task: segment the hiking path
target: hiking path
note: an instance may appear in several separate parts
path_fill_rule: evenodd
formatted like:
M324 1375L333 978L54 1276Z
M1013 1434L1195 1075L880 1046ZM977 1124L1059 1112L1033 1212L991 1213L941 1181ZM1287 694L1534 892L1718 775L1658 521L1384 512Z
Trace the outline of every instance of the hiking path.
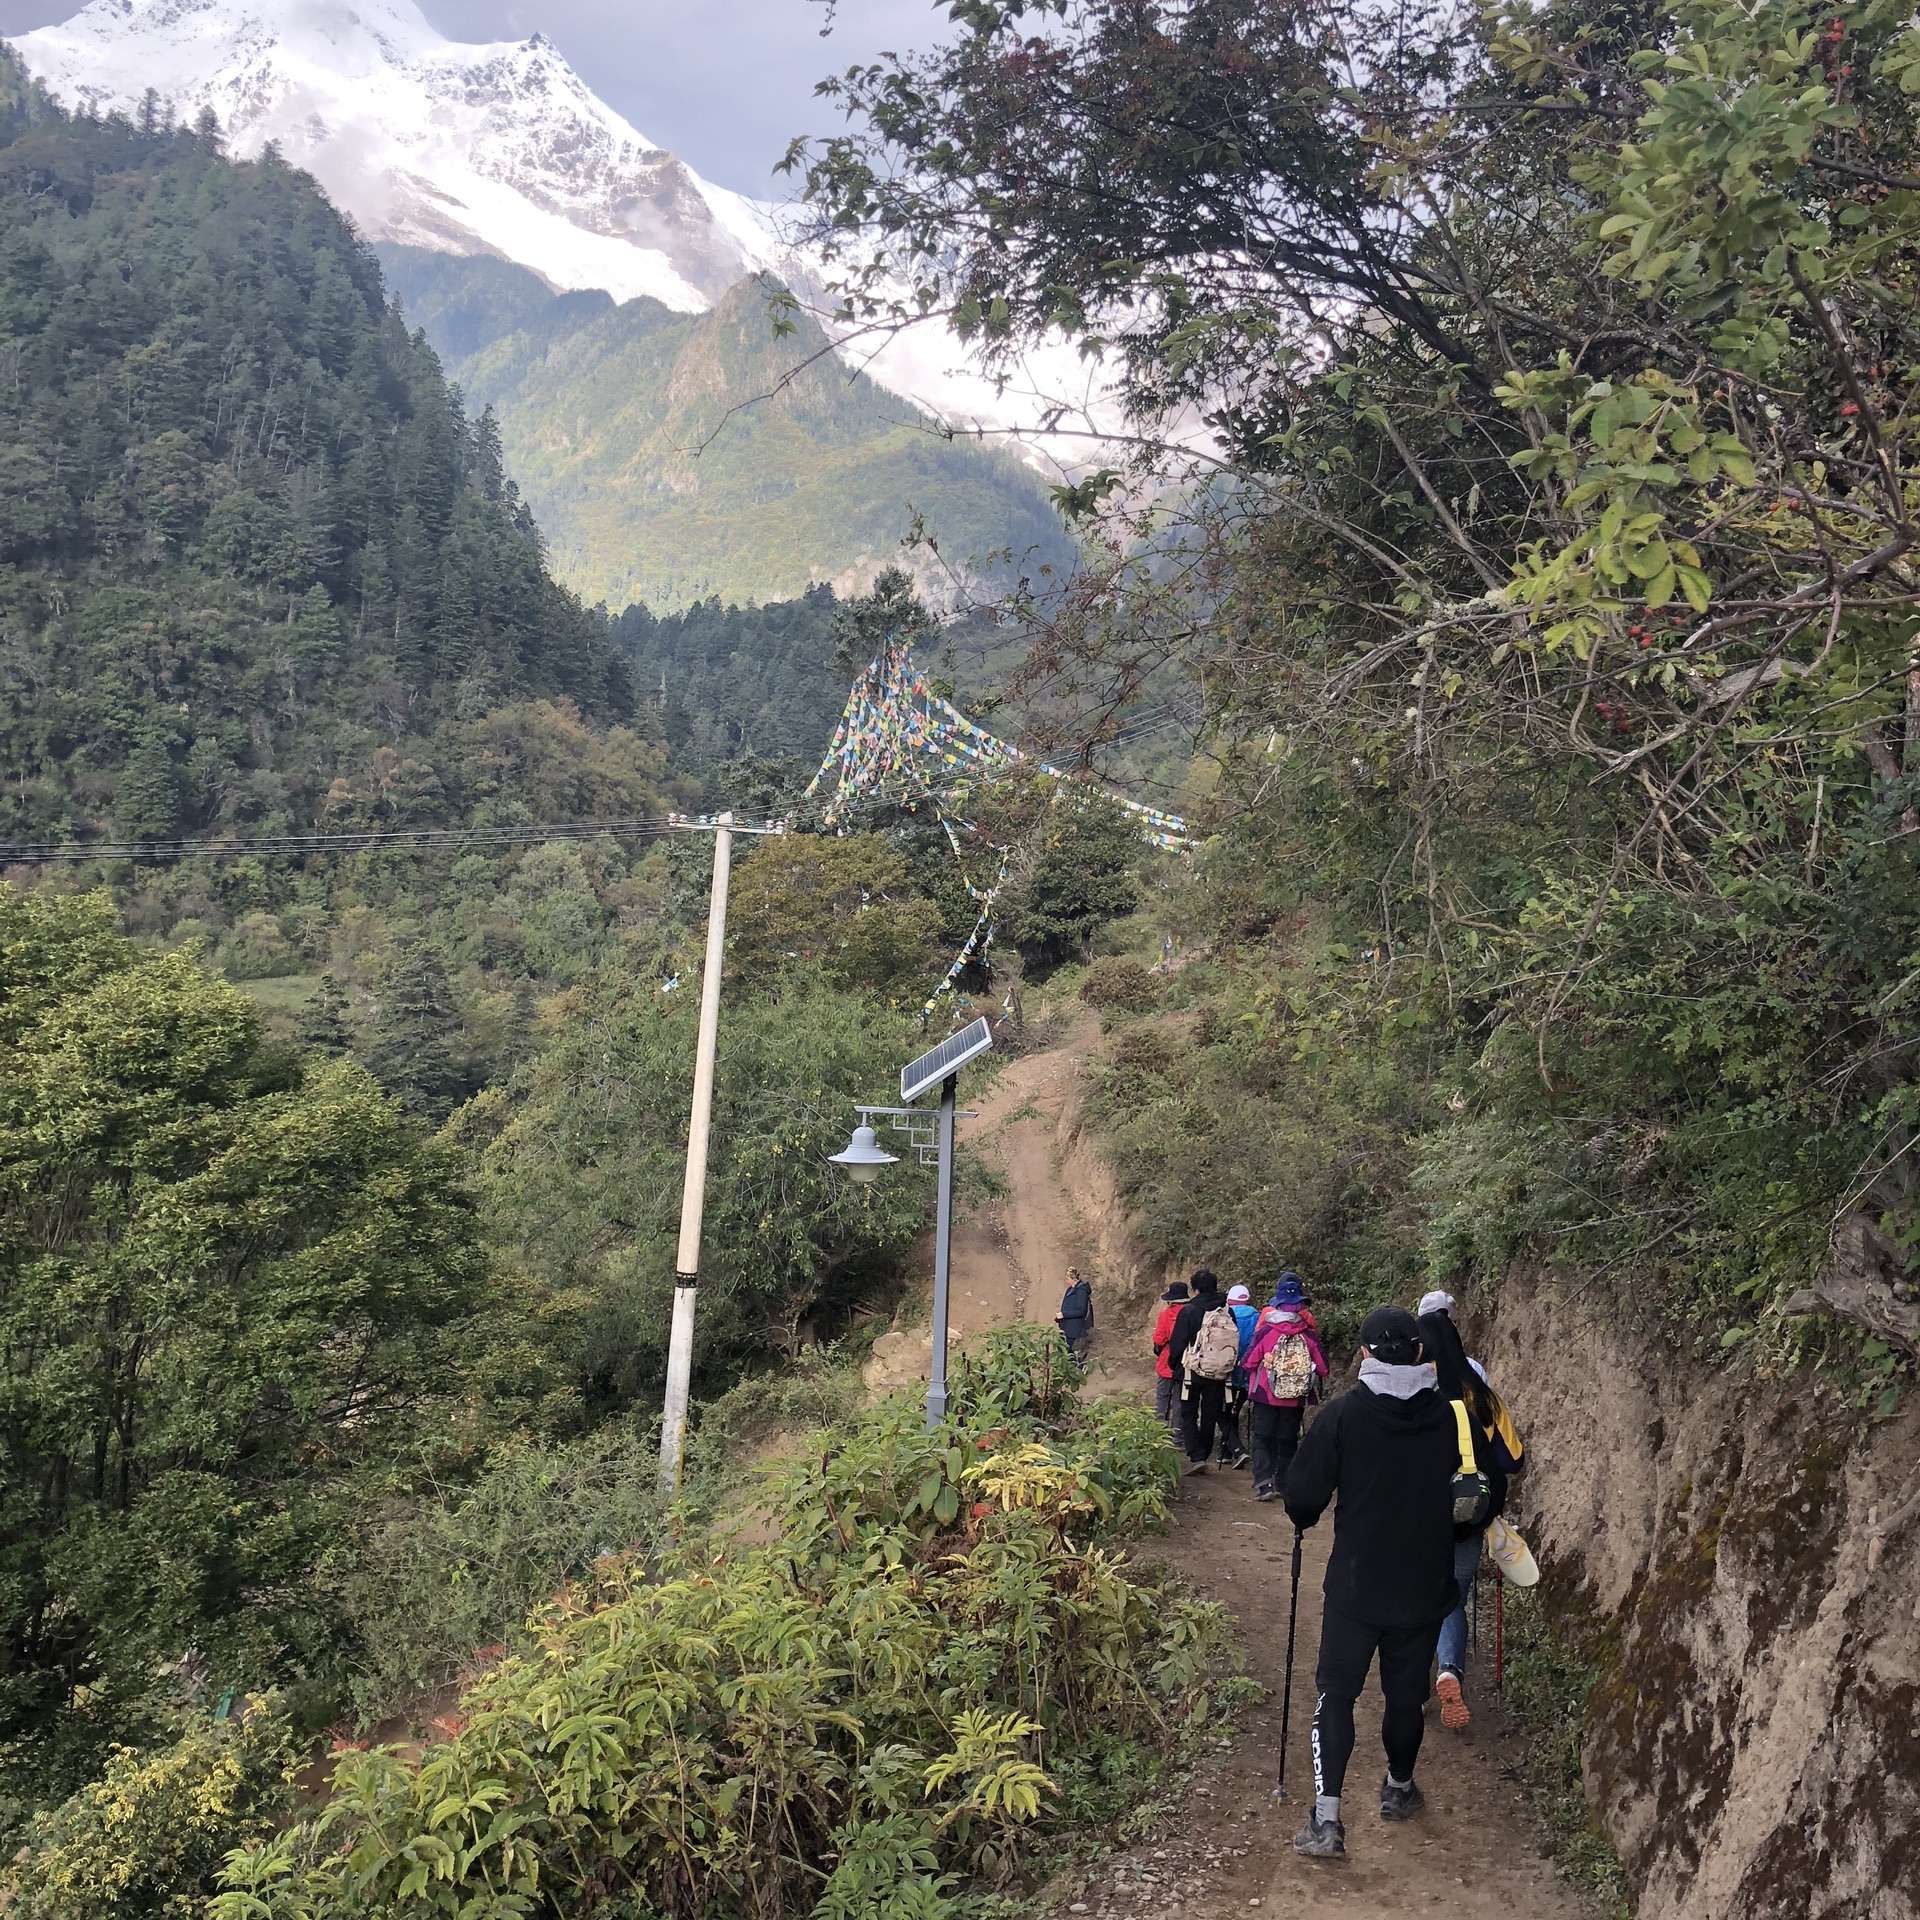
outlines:
M1491 1668L1491 1621L1481 1618L1478 1669L1468 1680L1475 1721L1463 1735L1444 1733L1431 1701L1418 1776L1428 1800L1424 1814L1397 1827L1378 1819L1378 1787L1384 1771L1376 1682L1357 1704L1357 1742L1343 1805L1349 1855L1345 1862L1306 1861L1293 1853L1290 1839L1311 1805L1310 1727L1322 1579L1331 1519L1307 1534L1294 1673L1287 1799L1272 1798L1280 1730L1291 1526L1279 1504L1255 1502L1247 1470L1208 1473L1181 1481L1168 1534L1136 1550L1171 1562L1195 1591L1231 1610L1247 1668L1266 1696L1242 1710L1237 1729L1195 1773L1154 1838L1104 1857L1095 1869L1049 1889L1054 1912L1101 1920L1256 1920L1267 1912L1303 1920L1493 1920L1593 1920L1594 1909L1557 1875L1516 1783L1522 1741L1502 1720L1482 1676ZM1079 1265L1096 1287L1092 1389L1150 1397L1150 1317L1103 1315L1090 1197L1061 1176L1060 1122L1082 1062L1098 1041L1092 1017L1070 1022L1053 1045L1014 1059L980 1100L964 1136L1005 1186L955 1227L951 1310L959 1335L1017 1318L1051 1321L1068 1265Z

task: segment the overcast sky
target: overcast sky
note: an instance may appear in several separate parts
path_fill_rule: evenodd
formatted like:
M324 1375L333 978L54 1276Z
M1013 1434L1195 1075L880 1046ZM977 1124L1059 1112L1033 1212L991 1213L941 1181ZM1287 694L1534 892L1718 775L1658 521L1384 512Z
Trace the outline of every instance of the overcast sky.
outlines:
M522 39L538 29L552 39L588 84L643 133L719 183L762 198L779 195L770 171L794 133L832 131L837 122L811 92L819 77L886 50L931 44L949 30L945 7L928 0L840 0L830 34L820 37L828 12L819 0L419 0L430 21L448 37L466 41ZM0 36L71 17L81 0L0 0Z

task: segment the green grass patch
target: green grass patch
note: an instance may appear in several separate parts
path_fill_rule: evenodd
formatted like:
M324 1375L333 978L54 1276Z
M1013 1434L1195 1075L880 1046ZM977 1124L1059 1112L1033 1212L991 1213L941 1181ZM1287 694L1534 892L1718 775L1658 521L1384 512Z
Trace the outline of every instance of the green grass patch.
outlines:
M1595 1899L1608 1915L1627 1920L1634 1908L1618 1854L1587 1801L1581 1763L1587 1704L1598 1673L1553 1633L1537 1590L1508 1588L1506 1597L1503 1708L1527 1736L1527 1754L1520 1773L1529 1801L1546 1830L1556 1862L1571 1881Z

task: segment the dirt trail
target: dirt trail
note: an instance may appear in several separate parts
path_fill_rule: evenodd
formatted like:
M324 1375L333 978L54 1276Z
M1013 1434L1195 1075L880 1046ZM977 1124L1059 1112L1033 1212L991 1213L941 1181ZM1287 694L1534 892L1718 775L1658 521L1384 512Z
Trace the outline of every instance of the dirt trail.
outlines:
M1098 1042L1098 1023L1091 1011L1077 1006L1057 1040L1043 1049L1012 1059L989 1090L962 1108L973 1116L958 1123L960 1143L990 1167L1005 1191L969 1209L956 1208L950 1272L950 1325L957 1340L1021 1318L1048 1324L1058 1307L1068 1267L1077 1266L1094 1281L1097 1337L1092 1386L1095 1392L1137 1391L1150 1383L1148 1370L1135 1356L1134 1328L1115 1306L1099 1262L1098 1239L1083 1196L1061 1178L1062 1121L1082 1062ZM923 1327L911 1327L881 1336L864 1373L868 1385L877 1394L927 1376L931 1342Z
M1059 1177L1058 1142L1061 1116L1081 1063L1098 1040L1097 1021L1087 1012L1052 1047L1012 1060L987 1094L974 1104L976 1118L962 1123L965 1142L997 1173L1008 1189L956 1223L951 1260L951 1311L954 1330L964 1335L1020 1318L1049 1322L1057 1309L1069 1265L1092 1271L1090 1225Z
M1242 1712L1240 1731L1215 1762L1200 1769L1166 1827L1185 1847L1160 1839L1109 1860L1066 1903L1105 1920L1176 1911L1182 1920L1247 1920L1255 1908L1305 1920L1394 1920L1413 1915L1453 1920L1522 1916L1527 1920L1589 1920L1592 1911L1553 1870L1510 1775L1520 1759L1519 1742L1470 1676L1475 1722L1462 1736L1443 1732L1431 1703L1417 1776L1428 1801L1425 1812L1406 1824L1387 1825L1378 1816L1378 1790L1384 1771L1377 1683L1357 1704L1358 1737L1342 1800L1349 1855L1345 1862L1307 1861L1292 1853L1291 1837L1312 1804L1309 1729L1328 1521L1309 1532L1301 1588L1286 1801L1271 1797L1279 1747L1291 1526L1278 1504L1255 1504L1246 1473L1211 1470L1182 1483L1165 1555L1197 1591L1233 1610L1250 1673L1268 1689L1267 1698ZM1220 1850L1198 1873L1175 1864L1195 1846ZM1482 1617L1481 1666L1491 1667L1490 1622Z
M1309 1719L1328 1522L1309 1533L1302 1581L1287 1801L1272 1799L1284 1664L1290 1524L1277 1504L1256 1504L1247 1472L1210 1472L1182 1482L1168 1539L1141 1550L1166 1555L1196 1590L1227 1605L1237 1618L1250 1673L1267 1688L1267 1699L1242 1712L1240 1733L1197 1773L1158 1839L1105 1859L1094 1873L1055 1891L1060 1909L1097 1920L1153 1915L1188 1920L1249 1920L1256 1909L1309 1919L1398 1920L1401 1915L1463 1920L1518 1915L1531 1920L1588 1920L1591 1910L1554 1874L1510 1777L1519 1744L1470 1678L1476 1720L1464 1736L1443 1733L1432 1705L1418 1775L1429 1802L1424 1815L1400 1827L1379 1821L1379 1695L1372 1689L1359 1704L1359 1734L1343 1809L1350 1853L1346 1863L1305 1862L1291 1851L1291 1837L1310 1805ZM999 1170L1008 1191L955 1231L952 1298L956 1330L970 1333L1013 1318L1051 1320L1070 1263L1095 1278L1090 1197L1067 1190L1060 1177L1060 1118L1080 1063L1097 1043L1097 1024L1087 1016L1050 1048L1014 1060L966 1125L969 1142ZM1098 1319L1094 1353L1096 1391L1144 1393L1146 1336L1125 1315ZM1491 1666L1489 1625L1482 1620L1484 1664Z

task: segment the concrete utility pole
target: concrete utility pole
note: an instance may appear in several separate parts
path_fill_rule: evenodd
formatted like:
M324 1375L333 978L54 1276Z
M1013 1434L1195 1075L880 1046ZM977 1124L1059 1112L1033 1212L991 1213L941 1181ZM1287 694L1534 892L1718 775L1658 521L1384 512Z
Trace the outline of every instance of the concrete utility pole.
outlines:
M714 859L684 1185L677 1253L660 1456L660 1486L670 1498L679 1488L689 1393L722 974L724 962L733 814L719 814L714 833Z

